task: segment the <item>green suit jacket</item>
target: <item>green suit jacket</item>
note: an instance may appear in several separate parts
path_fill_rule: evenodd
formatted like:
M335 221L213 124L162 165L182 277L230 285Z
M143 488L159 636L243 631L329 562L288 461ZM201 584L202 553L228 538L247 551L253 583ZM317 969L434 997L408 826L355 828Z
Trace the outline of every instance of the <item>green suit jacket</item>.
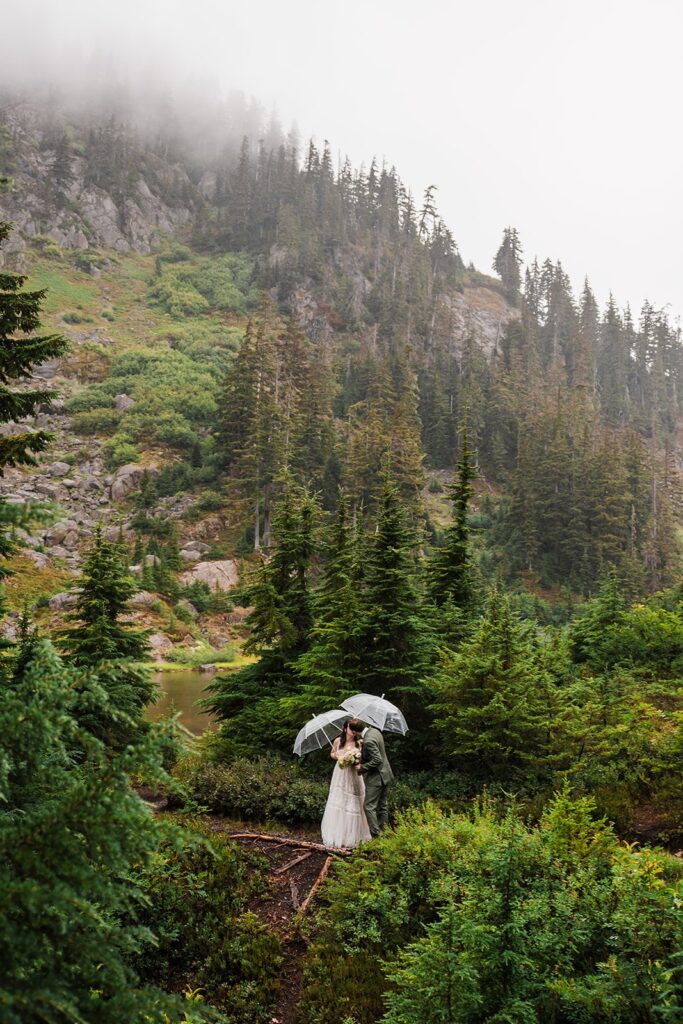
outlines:
M366 776L368 781L373 777L379 776L383 785L387 785L393 780L394 776L386 754L383 733L375 727L369 727L363 736L360 773Z

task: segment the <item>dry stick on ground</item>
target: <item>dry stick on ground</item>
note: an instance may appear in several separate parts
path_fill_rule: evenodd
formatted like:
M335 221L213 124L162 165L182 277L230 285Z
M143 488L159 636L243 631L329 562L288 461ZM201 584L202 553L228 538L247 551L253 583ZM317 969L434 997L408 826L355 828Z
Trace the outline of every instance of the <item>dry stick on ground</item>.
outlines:
M327 875L333 858L328 856L317 878L303 903L297 912L302 917L306 912L317 891Z
M290 889L292 901L295 911L298 911L300 907L300 897L299 890L294 878L290 877L289 881L290 883Z
M308 851L296 857L274 871L274 874L278 875L284 873L302 861L312 856L312 851Z
M338 849L329 847L322 844L293 838L291 839L283 837L257 833L238 833L234 834L228 833L228 837L235 840L242 839L260 840L270 842L276 842L281 845L288 845L299 848L321 851L330 854L342 856L350 856L351 850Z

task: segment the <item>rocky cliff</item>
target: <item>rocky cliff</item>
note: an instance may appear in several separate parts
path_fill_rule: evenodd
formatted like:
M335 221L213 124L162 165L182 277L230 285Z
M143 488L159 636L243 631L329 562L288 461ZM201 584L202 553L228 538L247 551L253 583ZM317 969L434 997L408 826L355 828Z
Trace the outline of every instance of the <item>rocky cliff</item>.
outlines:
M161 237L172 235L191 222L195 189L182 165L162 159L148 147L137 145L135 138L121 128L87 126L82 120L72 124L65 113L49 112L30 103L13 100L0 103L0 173L10 178L9 188L0 193L0 217L13 223L13 232L0 254L0 260L21 267L22 255L31 239L44 236L64 249L87 250L104 249L122 253L133 251L148 253L158 246Z

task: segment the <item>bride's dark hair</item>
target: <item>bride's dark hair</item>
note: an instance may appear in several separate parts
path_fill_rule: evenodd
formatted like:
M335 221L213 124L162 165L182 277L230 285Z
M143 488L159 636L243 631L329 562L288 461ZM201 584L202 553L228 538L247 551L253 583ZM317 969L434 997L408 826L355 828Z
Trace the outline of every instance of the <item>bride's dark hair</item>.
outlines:
M339 747L344 747L348 741L349 729L349 725L350 719L347 719L343 724L341 733L339 739Z

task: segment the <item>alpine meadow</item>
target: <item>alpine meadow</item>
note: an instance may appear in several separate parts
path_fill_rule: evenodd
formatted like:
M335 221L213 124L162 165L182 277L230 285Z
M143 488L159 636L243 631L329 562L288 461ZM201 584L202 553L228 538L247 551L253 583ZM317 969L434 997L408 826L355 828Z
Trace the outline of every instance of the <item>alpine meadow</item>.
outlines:
M683 1021L683 344L675 310L647 301L637 310L572 279L560 260L527 255L521 231L504 223L485 267L464 262L458 230L439 211L448 183L417 190L383 157L356 164L323 139L308 138L240 94L126 87L113 73L106 86L85 94L57 84L1 86L0 110L0 1024L672 1024ZM335 814L356 814L361 841L333 841L325 823Z

